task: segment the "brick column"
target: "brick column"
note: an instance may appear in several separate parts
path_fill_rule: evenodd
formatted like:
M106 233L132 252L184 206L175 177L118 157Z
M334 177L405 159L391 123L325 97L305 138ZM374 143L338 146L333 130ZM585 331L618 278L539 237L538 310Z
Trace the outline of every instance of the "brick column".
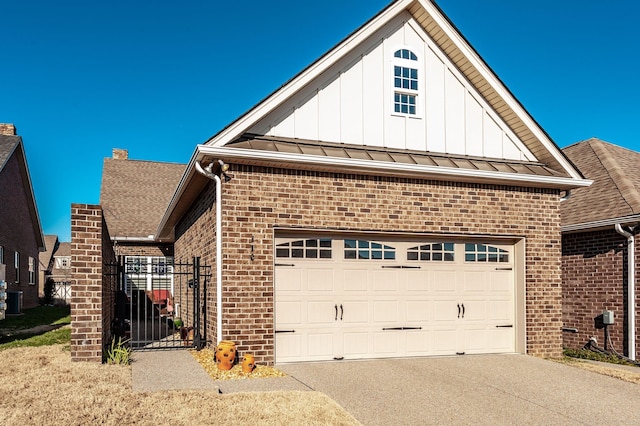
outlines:
M103 229L102 210L99 205L71 204L71 260L72 271L71 330L71 357L73 361L83 361L102 362L102 351L104 342L102 290L103 267L102 250L102 235Z

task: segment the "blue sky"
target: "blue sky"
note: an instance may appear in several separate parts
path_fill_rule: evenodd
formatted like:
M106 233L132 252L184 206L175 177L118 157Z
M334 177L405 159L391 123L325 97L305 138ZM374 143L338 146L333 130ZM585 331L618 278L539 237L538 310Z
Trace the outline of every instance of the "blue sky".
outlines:
M62 241L70 241L70 203L98 203L103 158L110 157L112 148L127 148L132 159L187 163L196 144L203 142L237 118L389 4L388 0L325 0L319 3L280 0L232 2L212 1L60 1L5 0L0 3L1 18L0 33L0 122L15 124L24 141L44 234L58 234ZM438 0L438 5L536 120L561 148L594 136L631 149L640 150L640 140L636 131L640 118L640 85L636 74L640 37L637 27L640 3L630 0L540 0L532 3L501 0Z

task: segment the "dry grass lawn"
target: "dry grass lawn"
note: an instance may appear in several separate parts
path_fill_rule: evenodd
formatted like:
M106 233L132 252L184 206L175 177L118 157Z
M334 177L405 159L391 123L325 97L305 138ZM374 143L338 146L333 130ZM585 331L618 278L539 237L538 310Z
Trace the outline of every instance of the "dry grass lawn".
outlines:
M62 345L40 347L17 348L2 351L3 367L0 383L0 411L3 425L87 425L91 424L182 425L234 424L269 425L358 425L357 421L332 400L323 394L315 392L287 392L243 393L223 395L204 391L169 391L153 393L131 393L131 367L71 362L69 351Z

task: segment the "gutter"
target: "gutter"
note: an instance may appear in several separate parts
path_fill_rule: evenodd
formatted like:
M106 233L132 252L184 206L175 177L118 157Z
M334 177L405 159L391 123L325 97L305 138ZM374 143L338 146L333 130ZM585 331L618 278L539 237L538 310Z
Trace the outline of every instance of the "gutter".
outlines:
M627 300L628 322L628 355L631 360L636 361L636 348L635 344L636 336L635 303L635 245L633 233L627 231L623 229L620 223L615 223L615 230L621 235L627 238L627 247L628 279Z
M217 323L216 338L216 347L222 339L222 218L221 220L222 210L221 179L218 175L213 173L211 169L214 163L210 163L207 168L203 168L199 161L195 161L195 168L198 172L206 177L215 181L216 187L216 274L216 319Z

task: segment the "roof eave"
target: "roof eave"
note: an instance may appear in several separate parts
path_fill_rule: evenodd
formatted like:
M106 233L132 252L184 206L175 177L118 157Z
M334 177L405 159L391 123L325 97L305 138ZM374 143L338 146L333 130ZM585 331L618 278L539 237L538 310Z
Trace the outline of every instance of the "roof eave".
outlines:
M634 225L640 223L640 214L626 216L613 218L609 218L595 221L572 224L561 226L561 232L566 234L577 233L587 231L595 231L614 228L616 224L625 225Z

